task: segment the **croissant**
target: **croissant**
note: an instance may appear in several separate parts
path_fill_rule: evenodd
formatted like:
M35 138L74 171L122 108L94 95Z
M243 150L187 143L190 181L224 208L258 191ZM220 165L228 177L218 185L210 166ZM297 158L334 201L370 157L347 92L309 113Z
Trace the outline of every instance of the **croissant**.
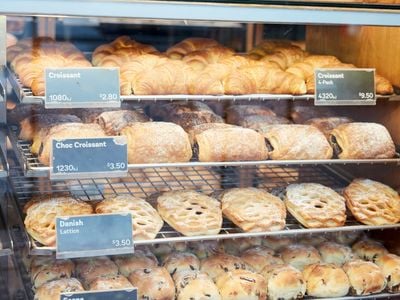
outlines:
M231 73L232 68L227 65L223 64L219 64L210 64L198 73L193 73L190 80L188 88L189 94L200 95L223 95L225 92L224 83L224 79Z
M328 65L333 65L342 63L337 58L333 56L323 55L310 55L301 62L296 63L286 69L286 72L290 73L296 76L305 80L314 74L314 68L322 68Z
M267 54L260 60L262 61L266 61L271 62L276 64L280 69L285 70L290 66L295 63L303 60L306 57L307 53L297 46L290 46L285 48L281 47L275 48L272 54Z
M376 93L382 95L390 95L394 93L394 90L392 85L389 80L378 74L375 74L375 85ZM311 94L315 93L315 80L314 75L312 75L307 78L306 82L307 86L307 93ZM324 68L335 69L342 69L340 68L348 69L352 69L357 67L351 64L338 63L336 64L328 65L324 66Z
M188 38L171 47L166 51L167 56L172 59L178 60L183 58L186 55L192 52L205 49L216 46L220 45L219 44L218 42L212 39L204 38Z
M272 54L276 48L279 48L289 47L293 44L289 41L285 40L263 40L257 45L248 53L248 57L255 60L258 60L268 54Z
M183 61L195 70L201 70L205 68L208 64L212 64L218 63L228 57L233 56L235 52L231 49L226 47L219 46L215 46L206 49L194 51L190 53L183 58Z

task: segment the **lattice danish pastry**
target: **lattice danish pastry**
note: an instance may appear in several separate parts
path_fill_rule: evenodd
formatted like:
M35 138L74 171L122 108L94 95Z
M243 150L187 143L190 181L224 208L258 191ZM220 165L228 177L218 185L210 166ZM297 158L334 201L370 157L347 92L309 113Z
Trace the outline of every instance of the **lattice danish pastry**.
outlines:
M218 234L221 229L222 223L222 214L219 201L213 198L197 192L188 190L183 190L181 191L172 191L162 194L157 200L157 209L163 219L176 230L186 236L207 235Z
M162 227L163 225L163 221L154 208L145 200L129 195L120 195L114 198L104 200L95 206L96 213L115 213L128 212L132 214L133 228L133 235L135 240L139 240L154 239Z
M308 228L335 227L343 226L346 220L346 214L345 199L333 190L320 184L314 183L302 183L300 184L291 184L286 189L285 203L288 210L302 225Z
M400 218L400 198L397 192L388 186L376 181L368 179L355 179L344 191L344 195L348 207L357 220L364 224L371 225L375 225L394 224L399 222Z

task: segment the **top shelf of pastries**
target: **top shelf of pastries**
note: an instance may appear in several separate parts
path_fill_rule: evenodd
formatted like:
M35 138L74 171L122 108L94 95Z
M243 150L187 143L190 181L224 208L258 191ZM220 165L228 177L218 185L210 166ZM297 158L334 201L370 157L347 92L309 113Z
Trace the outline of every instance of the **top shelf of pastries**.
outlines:
M0 14L9 15L56 16L105 17L152 19L191 20L209 20L247 22L294 23L321 24L342 24L400 26L399 11L396 0L343 0L329 1L325 0L311 1L283 1L279 0L265 1L222 1L154 1L90 0L56 0L52 1L46 0L30 0L18 1L4 0L0 9Z

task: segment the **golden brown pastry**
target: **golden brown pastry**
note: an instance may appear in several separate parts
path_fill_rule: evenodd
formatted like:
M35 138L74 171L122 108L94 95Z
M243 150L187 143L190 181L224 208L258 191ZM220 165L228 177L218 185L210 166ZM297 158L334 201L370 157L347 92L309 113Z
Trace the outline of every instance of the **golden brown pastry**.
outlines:
M265 279L267 283L268 299L275 300L283 300L300 299L304 297L306 292L306 285L305 281L301 272L295 268L289 265L287 265L283 264L269 265L262 269L261 274Z
M364 239L366 240L361 240L352 245L352 249L355 254L361 259L369 261L374 261L380 256L388 253L387 249L380 243L376 241L372 240L370 240Z
M118 268L116 264L107 257L98 257L94 258L83 258L76 261L76 275L81 281L85 287L85 288L89 287L92 282L99 277L103 277L114 276L118 275Z
M290 47L293 45L291 41L287 40L281 40L267 39L269 40L264 40L257 44L254 48L249 51L248 56L252 59L256 60L260 59L269 53L273 53L275 49L280 48Z
M107 135L118 135L122 129L131 123L140 122L146 122L151 120L145 115L137 111L131 110L120 110L116 111L106 111L102 113L96 118L96 122L103 128Z
M206 241L196 242L192 242L188 244L188 250L193 253L201 260L206 258L215 254L223 251L223 246L216 240L204 240Z
M263 136L252 129L236 128L213 128L196 135L196 141L198 146L199 156L199 161L204 162L242 161L255 160L264 160L268 158L268 155Z
M66 278L62 279L56 280L46 283L37 289L33 300L59 300L61 293L68 292L78 292L85 291L81 284L77 279L73 278Z
M169 48L166 52L167 56L171 58L172 59L181 59L188 54L195 51L202 50L212 47L219 46L218 42L212 39L204 38L188 38L184 40Z
M292 123L286 118L277 116L268 116L250 115L252 116L247 116L242 119L239 123L239 125L243 127L248 128L255 130L259 132L264 132L268 130L269 126L277 124L288 124Z
M131 213L132 217L133 234L134 240L139 240L154 239L163 226L163 221L154 208L146 201L128 194L124 195L121 195L111 198L106 199L97 204L95 208L96 213L102 214L111 213Z
M345 263L354 259L356 256L352 251L350 247L332 242L325 242L320 245L319 245L318 249L319 251L323 262L338 265L336 266L341 266Z
M247 265L241 258L231 255L224 253L218 253L202 260L201 263L201 271L207 273L214 281L221 275L228 272L235 270L248 270L252 271L252 268Z
M188 162L192 156L192 151L189 139L187 133L179 126L172 123L162 122L147 122L145 123L133 123L121 130L121 135L125 135L127 137L128 147L128 162L133 164L148 163L163 163Z
M188 190L183 190L181 191L172 191L164 193L157 200L157 209L162 218L171 226L176 230L186 236L207 235L218 234L221 229L222 223L222 214L219 201L204 194Z
M191 74L190 80L188 84L188 90L189 94L196 95L221 95L225 94L225 85L224 87L225 78L235 71L232 67L221 63L213 63L205 66L199 71L193 71Z
M42 197L33 198L26 204L24 209L26 213L26 216L24 222L26 229L29 235L42 244L46 246L55 246L56 241L55 218L58 216L68 216L92 214L93 213L93 209L91 205L71 197L59 196L61 197L51 196L40 196Z
M133 288L132 284L129 282L127 278L121 275L116 275L114 276L109 276L99 277L95 279L91 282L89 286L89 290L105 290L122 289L126 289Z
M305 80L314 74L314 70L317 68L322 68L328 65L332 65L340 63L340 62L336 57L327 55L310 55L300 62L298 62L290 66L287 70L285 71Z
M138 299L159 300L175 300L175 288L174 283L170 275L166 269L162 267L156 267L154 268L149 268L136 270L131 273L128 278L132 285L136 287L138 291Z
M193 126L187 131L188 133L191 144L192 145L194 145L196 141L196 136L209 129L230 128L235 127L235 125L233 125L222 123L205 123L201 124Z
M194 300L221 300L221 297L219 293L218 289L214 283L208 275L202 272L189 270L178 271L173 277L175 282L177 293L177 300L185 300L189 299Z
M317 247L323 243L327 242L328 241L328 237L326 235L315 233L317 234L303 235L301 236L296 239L297 243L309 246Z
M118 267L119 271L123 276L128 277L130 273L138 269L141 269L157 267L158 262L154 255L150 256L142 250L136 249L135 250L134 254L129 255L125 255L113 256L113 260Z
M199 270L200 268L200 262L198 258L193 254L188 252L172 252L165 257L163 263L163 267L165 267L171 275L172 276L176 273L178 272L187 270L192 271Z
M284 262L292 266L301 271L303 271L306 266L313 264L320 263L321 259L320 255L316 248L300 244L293 244L284 248L281 252L281 256Z
M320 130L325 136L328 140L330 134L333 129L342 124L345 124L353 122L351 118L345 117L322 117L320 118L313 118L306 121L305 124L314 126Z
M248 265L253 268L256 272L260 273L263 268L269 265L283 264L282 259L277 255L273 255L275 254L273 250L265 246L257 246L248 249L241 253L240 258Z
M321 263L318 263L306 266L303 272L303 276L306 282L307 290L307 295L313 297L328 297L332 298L337 297L341 297L346 296L348 292L350 287L349 279L343 269L333 264Z
M286 210L283 202L277 197L263 190L255 188L232 188L234 189L225 190L221 196L222 213L236 225L246 232L258 232L282 230L285 226Z
M379 256L374 260L375 264L379 266L386 279L387 283L387 287L389 292L394 293L398 292L400 289L400 257L396 255L392 254L384 254Z
M66 278L71 278L74 271L74 263L70 260L53 260L37 265L32 266L30 271L31 277L35 288L38 288L44 284L51 281Z
M278 251L287 246L291 244L295 243L296 239L292 237L282 236L268 236L262 239L262 244L267 247L273 249L274 251Z
M212 64L222 63L224 59L235 54L235 53L232 49L222 46L214 46L208 48L191 52L184 56L182 60L190 66L193 70L200 71L207 67L207 65Z
M304 226L308 228L339 227L344 225L346 220L346 207L344 198L332 189L317 183L301 183L299 184L291 184L286 189L286 193L284 202L289 212Z
M31 149L33 153L38 154L38 158L41 163L45 165L50 165L50 154L52 146L52 141L57 139L80 138L96 138L105 137L106 135L99 125L95 124L68 123L64 123L53 126L48 129L44 128L41 130L49 130L43 135L40 134L35 136Z
M338 157L342 159L376 159L393 158L395 155L395 146L389 132L383 125L375 123L366 123L357 122L353 123L349 123L340 125L330 132L330 141Z
M346 263L343 267L343 270L347 273L351 287L350 292L351 294L360 296L363 295L367 295L380 292L384 290L386 286L386 280L384 275L378 266L371 262L364 261L360 260L354 260Z
M400 218L400 198L397 192L388 186L382 183L368 179L363 179L359 178L352 181L352 183L344 189L344 196L346 199L347 206L351 211L354 217L361 223L369 225L374 225L395 224L399 222Z
M274 64L281 69L285 70L292 65L303 60L306 56L308 54L299 47L295 45L288 45L290 46L278 47L274 48L272 52L266 54L260 61L266 61Z
M322 159L329 159L332 157L333 151L327 140L321 132L313 126L307 125L290 124L286 125L272 125L268 127L262 132L264 136L269 144L270 151L269 152L270 157L274 160L299 160Z
M237 269L229 272L223 273L216 278L215 281L221 295L221 299L226 300L239 300L243 299L250 300L266 300L267 296L267 285L264 277L258 274L245 270Z
M242 253L248 249L255 247L262 246L262 238L258 237L248 237L248 238L226 239L222 240L221 244L222 248L222 252L223 251L227 254L233 255L234 256L238 256Z

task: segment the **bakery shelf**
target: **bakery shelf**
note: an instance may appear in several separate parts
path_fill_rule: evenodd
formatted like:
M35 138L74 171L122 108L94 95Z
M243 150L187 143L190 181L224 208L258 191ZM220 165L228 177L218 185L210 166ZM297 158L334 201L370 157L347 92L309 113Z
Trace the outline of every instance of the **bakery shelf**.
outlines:
M192 100L209 101L211 100L216 101L222 101L226 100L237 101L241 100L254 101L262 101L273 100L277 101L284 100L290 100L297 101L295 100L309 101L314 100L314 95L309 94L303 95L277 94L251 94L247 95L221 95L217 96L209 95L138 95L120 96L121 101L165 101L184 100L188 101ZM20 103L29 104L36 104L40 105L44 104L45 98L44 96L35 96L30 88L24 87L16 74L8 68L7 69L8 79ZM377 95L377 99L382 100L400 100L400 95L392 94L394 95Z
M0 217L0 257L4 256L8 256L13 254L13 244L7 228L4 221L2 217Z
M316 165L344 165L353 164L357 165L380 164L389 164L400 165L400 155L396 153L396 157L391 159L333 159L311 160L274 160L252 161L240 161L218 162L198 162L195 157L192 161L185 163L170 163L148 164L129 164L128 168L132 170L135 169L160 168L191 168L214 167L236 167L265 166L293 166ZM23 168L26 176L31 177L49 177L50 167L40 163L36 155L32 154L30 150L30 143L27 141L19 140L17 137L17 127L11 126L9 132L9 136L19 163Z
M339 173L326 166L310 166L306 165L294 167L266 166L248 166L240 168L231 167L219 168L215 167L209 168L149 168L142 170L136 169L130 170L128 177L121 179L96 179L51 181L47 178L25 178L22 168L14 167L10 168L10 181L12 186L16 209L21 215L21 231L24 232L22 223L23 207L34 195L53 194L71 195L86 201L98 201L119 194L132 194L138 197L146 198L154 203L156 194L164 191L186 189L196 189L206 193L216 193L226 188L251 185L267 189L278 196L288 184L298 182L314 182L323 184L340 191L351 179L347 175ZM360 224L349 215L345 226L333 228L307 229L302 226L292 217L288 217L285 230L272 232L244 233L230 222L225 219L221 232L217 235L187 237L180 234L166 224L154 240L135 241L136 245L156 244L165 243L223 239L231 239L244 237L273 236L336 232L343 231L364 231L391 228L399 228L400 224L381 226L369 226ZM50 255L55 252L55 247L46 247L36 242L24 233L33 255Z
M366 25L378 25L395 26L400 24L398 6L378 6L358 4L347 5L331 2L320 5L306 1L287 2L283 1L217 1L171 1L119 0L25 0L14 1L10 0L3 0L0 9L0 14L9 15L50 16L106 17L149 19L164 19L187 20L189 10L191 20L204 20L248 22L288 23L329 24Z

